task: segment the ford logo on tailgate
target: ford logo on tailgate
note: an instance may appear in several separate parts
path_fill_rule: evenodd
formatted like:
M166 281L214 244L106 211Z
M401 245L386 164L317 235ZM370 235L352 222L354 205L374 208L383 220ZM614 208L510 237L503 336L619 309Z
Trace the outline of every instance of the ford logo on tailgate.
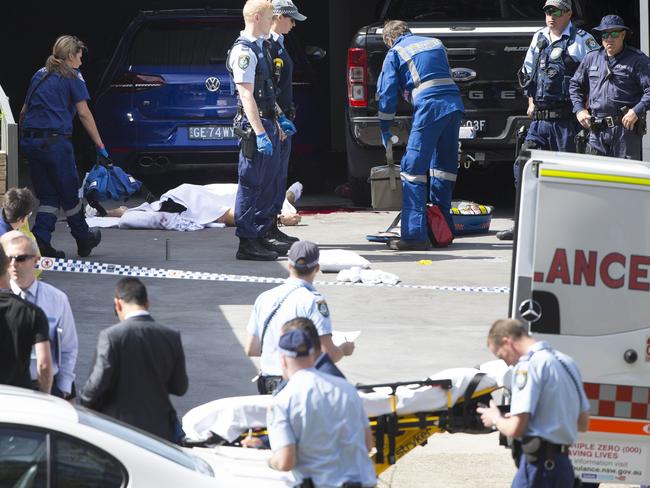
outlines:
M473 70L468 68L454 68L450 71L452 71L452 77L454 81L459 82L467 82L473 80L477 77L477 73Z

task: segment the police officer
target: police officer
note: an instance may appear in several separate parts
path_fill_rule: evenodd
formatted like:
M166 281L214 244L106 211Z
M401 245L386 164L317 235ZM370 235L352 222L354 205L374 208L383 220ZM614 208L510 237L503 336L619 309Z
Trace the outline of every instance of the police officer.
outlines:
M521 149L541 149L568 152L576 152L575 137L580 128L573 116L572 107L568 88L570 79L588 52L597 49L597 43L590 34L572 25L572 0L547 0L544 5L544 11L546 18L546 27L536 32L533 37L520 72L520 81L528 98L527 115L533 119ZM513 240L513 228L497 233L497 238L504 240ZM515 184L518 188L521 169L519 159L513 166Z
M430 201L438 206L452 228L450 213L452 192L456 181L457 171L459 130L464 109L458 88L452 79L445 48L441 41L435 38L415 36L410 31L408 25L402 21L389 21L383 27L382 36L389 50L385 58L378 82L379 118L383 145L387 146L393 137L389 129L395 116L399 96L404 94L413 105L414 112L411 131L404 156L401 161L401 176L403 187L403 199L401 221L401 239L390 240L387 244L392 250L425 250L430 248L425 213L427 194L427 174L431 175L429 193Z
M290 330L279 338L278 346L283 373L289 380L286 386L274 398L268 412L267 424L272 453L268 463L271 468L282 471L292 470L302 488L355 488L374 487L376 483L376 474L368 453L372 446L372 438L368 420L356 388L343 379L319 372L313 368L314 358L314 347L306 330Z
M265 40L269 35L273 15L272 4L266 0L248 0L243 9L245 27L231 49L228 65L238 92L239 108L235 123L236 129L240 130L241 140L239 159L239 181L235 206L235 217L236 233L240 240L236 259L271 261L288 252L289 244L266 236L276 216L275 209L276 187L268 182L274 181L279 170L279 152L280 137L276 110L277 90L269 47Z
M650 59L644 53L633 47L626 45L625 41L632 33L620 16L608 15L603 17L599 26L593 29L594 34L601 39L602 48L588 54L580 65L570 83L571 98L578 122L591 131L587 150L592 154L640 160L641 156L642 137L645 133L645 117L650 104Z
M516 488L573 487L575 475L568 454L569 446L575 442L578 431L585 432L588 426L590 406L583 387L580 373L572 358L551 348L546 341L537 341L528 335L527 327L516 319L503 319L495 321L488 334L488 347L493 354L514 368L511 389L510 417L503 416L492 399L489 407L477 408L484 425L500 432L504 435L521 440L523 450L512 486Z
M31 79L25 102L20 113L21 134L20 149L29 162L33 187L40 202L32 232L35 236L42 255L51 257L64 258L66 254L53 248L51 244L51 236L54 231L59 207L63 208L71 233L76 240L78 256L85 257L101 242L100 229L89 229L85 219L82 204L78 197L79 182L71 138L73 119L77 112L82 124L97 147L97 153L107 158L108 154L101 139L87 101L90 97L84 80L79 70L86 45L76 37L65 35L57 38L45 67L38 70Z
M317 245L308 241L298 241L292 245L288 255L289 278L284 284L263 293L257 298L248 324L245 351L248 356L260 357L260 374L257 379L258 391L262 394L272 393L282 378L282 370L278 353L278 340L281 334L281 328L285 323L298 317L310 318L317 330L320 337L322 351L328 355L332 361L337 362L344 356L352 355L354 348L354 342L346 342L337 347L332 341L332 328L329 309L325 300L313 286L314 279L319 270L319 250Z
M294 64L285 46L285 35L289 33L295 25L295 21L303 21L308 18L301 14L291 0L273 0L273 23L271 29L271 53L274 65L274 70L278 84L278 104L281 112L278 121L286 136L280 143L280 155L279 170L275 179L276 193L274 204L274 214L279 216L285 198L289 160L292 146L292 137L296 132L296 128L293 122L296 114L293 98L293 70ZM272 224L267 236L285 242L294 243L298 238L289 236L278 229L277 220L273 220Z

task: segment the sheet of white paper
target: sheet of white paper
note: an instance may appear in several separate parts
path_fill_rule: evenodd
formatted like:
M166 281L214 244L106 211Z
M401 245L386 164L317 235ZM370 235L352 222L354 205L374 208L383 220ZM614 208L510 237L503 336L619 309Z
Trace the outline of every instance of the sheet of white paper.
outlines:
M349 332L337 331L336 330L332 332L332 342L337 346L339 346L345 342L354 342L359 336L361 332L360 330L354 331L347 331Z

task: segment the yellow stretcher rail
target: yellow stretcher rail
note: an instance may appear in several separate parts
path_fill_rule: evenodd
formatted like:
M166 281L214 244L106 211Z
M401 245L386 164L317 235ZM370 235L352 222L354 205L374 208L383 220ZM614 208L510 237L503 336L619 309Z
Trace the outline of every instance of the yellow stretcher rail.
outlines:
M376 452L374 456L375 465L377 474L382 473L409 452L419 446L427 443L429 437L437 433L450 432L491 433L491 429L483 426L476 412L476 406L480 403L489 404L491 393L500 387L496 387L477 391L469 388L464 396L460 397L455 404L452 404L451 388L452 384L451 380L429 380L367 385L358 385L357 388L363 390L384 387L391 388L391 397L392 413L370 418L370 425L374 436ZM438 387L447 390L447 409L430 412L421 412L404 415L397 414L397 400L396 391L399 386L411 386L420 387L425 386ZM470 401L465 400L465 396L470 396Z

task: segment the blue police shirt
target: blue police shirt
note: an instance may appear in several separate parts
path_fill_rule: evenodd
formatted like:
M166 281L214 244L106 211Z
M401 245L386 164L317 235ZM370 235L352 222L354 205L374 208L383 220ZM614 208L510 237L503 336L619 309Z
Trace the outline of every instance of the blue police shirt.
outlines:
M650 107L650 58L635 48L626 45L623 50L615 56L609 57L604 48L590 53L584 59L570 82L570 88L571 100L576 113L588 107L593 115L601 117L621 115L620 108L625 107L632 108L638 116L642 116Z
M533 36L524 61L522 69L532 80L526 91L527 95L542 103L548 102L552 105L562 100L568 101L569 97L568 88L568 79L564 80L564 76L573 76L573 71L589 52L598 49L598 45L593 36L569 23L558 39L552 42L549 28L545 27L536 32ZM565 59L565 53L574 63L568 73ZM570 43L571 33L575 29L574 41ZM540 40L546 45L540 53Z
M304 317L312 320L320 336L332 334L332 328L329 309L325 300L315 288L308 282L295 278L288 278L285 283L263 293L256 299L246 332L261 340L265 322L282 299L284 300L269 323L263 341L260 362L261 372L266 375L282 375L278 349L278 344L282 327L286 322L299 317Z
M377 85L379 117L380 121L392 121L395 116L400 94L414 106L413 128L419 128L428 125L453 112L464 110L458 86L453 81L445 47L439 39L417 36L408 33L399 37L386 55Z
M79 70L72 70L74 76L68 77L56 72L52 73L48 78L37 87L36 86L47 73L45 68L41 68L34 75L31 80L26 99L28 105L23 121L22 127L29 129L46 129L65 134L72 134L73 119L76 114L76 104L90 99L86 84Z
M310 477L317 488L339 488L346 482L356 482L365 487L376 486L376 476L373 464L369 457L365 441L365 430L369 422L356 388L344 380L309 368L297 371L290 379L285 388L275 395L268 413L267 423L271 449L275 451L289 445L295 445L297 454L294 474L299 481Z
M255 75L258 58L254 52L247 46L243 44L236 44L232 49L228 60L228 64L232 72L233 79L236 84L245 83L255 84ZM264 40L262 37L256 38L248 34L244 31L240 31L240 36L254 43L257 43L261 48Z
M546 440L557 444L570 445L575 442L577 435L577 423L580 413L589 410L590 406L584 390L580 373L572 358L558 351L554 351L546 341L539 341L529 348L528 353L521 357L514 369L512 383L511 416L529 412L530 416L524 436L539 436ZM569 371L577 383L572 380Z

